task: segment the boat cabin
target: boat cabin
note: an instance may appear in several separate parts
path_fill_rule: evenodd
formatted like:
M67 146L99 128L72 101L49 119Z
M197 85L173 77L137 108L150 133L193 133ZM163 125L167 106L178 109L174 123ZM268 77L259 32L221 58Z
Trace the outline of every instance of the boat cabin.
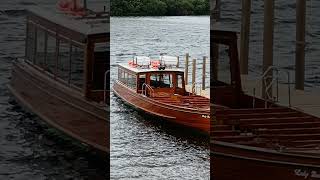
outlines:
M109 25L109 14L100 13L97 15L92 11L88 11L88 14L80 17L64 13L54 9L44 9L36 7L32 7L28 11L26 26L27 26L26 38L25 61L30 65L67 87L82 94L86 99L98 102L105 101L105 91L110 87L106 85L109 80L109 76L107 72L109 69L109 44L110 40Z
M238 52L237 43L237 33L231 31L211 30L211 39L212 45L210 50L213 55L213 65L211 70L213 75L211 79L212 91L212 102L215 104L230 108L264 108L266 103L273 106L277 106L276 105L265 101L265 100L245 94L242 89L240 71Z
M179 95L183 96L186 95L184 77L184 70L178 67L178 62L177 57L165 56L160 56L159 60L152 60L148 57L137 56L132 59L127 63L119 64L118 69L118 79L121 83L125 84L128 88L137 93L143 94L147 96L154 97L162 97L175 95Z

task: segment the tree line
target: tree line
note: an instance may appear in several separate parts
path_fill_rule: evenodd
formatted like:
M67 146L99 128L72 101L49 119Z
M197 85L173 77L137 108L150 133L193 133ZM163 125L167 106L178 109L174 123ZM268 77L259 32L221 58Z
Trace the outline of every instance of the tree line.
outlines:
M111 16L171 16L192 15L209 15L210 9L209 0L111 0Z

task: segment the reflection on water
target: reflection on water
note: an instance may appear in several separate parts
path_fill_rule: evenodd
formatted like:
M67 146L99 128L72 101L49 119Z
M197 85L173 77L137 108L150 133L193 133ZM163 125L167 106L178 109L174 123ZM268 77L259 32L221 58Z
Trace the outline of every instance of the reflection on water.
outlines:
M141 179L209 179L209 173L210 169L209 158L208 137L197 136L187 130L166 123L148 116L142 112L138 112L126 105L117 97L111 94L111 168L111 179L130 179L134 178ZM202 59L202 56L209 56L209 16L202 17L163 17L111 18L111 78L113 82L117 76L117 63L125 62L135 54L140 55L150 55L154 56L163 53L182 57L185 53L189 52L192 57Z

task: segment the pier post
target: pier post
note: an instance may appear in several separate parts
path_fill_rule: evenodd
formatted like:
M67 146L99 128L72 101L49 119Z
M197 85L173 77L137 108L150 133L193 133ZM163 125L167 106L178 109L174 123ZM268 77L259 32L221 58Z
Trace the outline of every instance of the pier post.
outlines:
M250 26L251 8L251 0L242 0L242 16L241 29L240 48L240 70L241 74L248 74L248 66L249 48L249 44Z
M304 90L305 67L305 33L306 13L306 0L296 0L296 49L295 70L295 88L299 90Z
M179 56L177 56L177 63L176 67L179 68Z
M273 48L274 28L274 0L264 0L264 29L263 44L263 73L267 71L269 67L273 65ZM262 85L262 96L263 98L267 98L266 93L267 93L272 97L272 87L269 88L267 92L266 91L266 86L267 88L270 84L272 80L272 76L273 72L271 71L265 76L267 77L266 82L266 84L263 80Z
M185 85L188 85L188 72L189 58L189 53L186 53L185 66Z
M205 90L205 85L206 71L206 56L204 56L203 59L202 75L202 90Z
M220 14L220 10L221 12L220 7L221 3L220 0L215 0L215 8L213 10L213 19L216 19L216 21L219 21L221 15ZM209 1L211 2L211 7L213 7L213 0Z
M192 66L193 64L192 73L192 89L194 92L195 88L195 84L196 70L196 59L193 59L193 63Z

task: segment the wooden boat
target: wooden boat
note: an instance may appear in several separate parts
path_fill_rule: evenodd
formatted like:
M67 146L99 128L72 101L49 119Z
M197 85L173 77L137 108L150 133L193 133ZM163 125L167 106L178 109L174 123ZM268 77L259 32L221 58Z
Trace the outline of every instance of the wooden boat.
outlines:
M280 106L273 102L257 98L244 94L241 88L237 49L237 34L233 32L211 30L211 43L228 47L231 70L231 85L220 81L212 77L211 102L216 105L212 112L210 140L211 154L211 176L215 179L223 180L230 179L244 179L248 180L259 179L259 180L280 179L300 180L305 179L320 179L320 119L311 115L305 113L289 107Z
M92 10L83 17L75 17L68 14L56 12L53 10L34 7L28 10L26 34L26 49L25 58L14 60L12 70L12 78L8 87L18 102L29 110L36 114L50 125L86 145L91 149L96 150L105 155L109 154L109 118L107 105L109 104L109 89L106 85L109 80L109 75L106 73L109 68L109 51L108 47L109 39L108 21L109 17L100 13L98 18Z
M144 112L168 121L183 127L187 127L206 134L209 134L210 125L209 116L210 109L209 104L209 99L201 96L190 93L185 90L184 71L177 66L177 57L161 56L159 60L152 60L148 57L135 57L127 63L119 64L118 69L118 80L116 80L113 86L113 90L114 94L122 99L128 104Z

